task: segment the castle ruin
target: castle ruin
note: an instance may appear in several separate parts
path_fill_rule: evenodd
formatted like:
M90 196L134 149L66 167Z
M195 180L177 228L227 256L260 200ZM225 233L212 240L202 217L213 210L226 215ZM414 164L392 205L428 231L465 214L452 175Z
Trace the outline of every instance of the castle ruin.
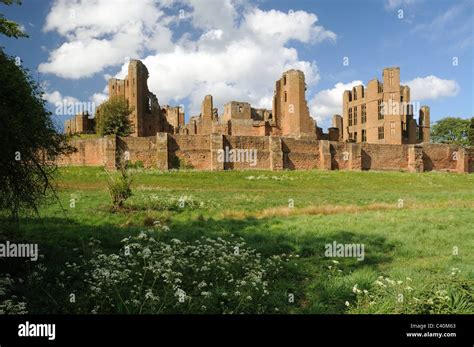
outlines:
M123 80L113 78L108 83L109 97L122 96L133 110L130 117L134 132L128 137L108 136L103 138L71 139L72 144L78 151L59 160L59 165L79 165L104 166L108 169L116 169L124 155L132 162L141 162L145 168L152 167L164 170L186 167L204 170L255 169L281 170L286 169L359 170L401 170L413 172L438 171L474 172L474 148L451 145L429 143L430 119L430 110L428 106L421 106L418 112L418 124L414 118L413 106L410 102L410 87L400 85L400 69L395 67L383 69L383 83L375 79L368 82L367 88L361 85L343 93L341 100L344 115L334 115L332 125L325 134L309 113L305 95L306 87L304 73L298 70L285 71L276 83L271 110L255 108L245 101L231 101L225 104L221 116L214 106L212 95L206 95L202 102L200 114L191 117L186 125L183 108L176 106L160 106L158 99L147 87L148 71L144 64L138 60L130 60L127 76ZM81 114L65 122L65 132L72 133L92 132L94 121L86 114ZM244 162L222 162L219 155L223 151L247 150L257 154L252 166ZM100 105L96 112L100 113Z
M366 89L362 84L344 92L342 101L343 107L343 116L333 115L333 126L339 130L339 140L349 142L383 144L414 144L424 142L428 143L430 139L430 110L428 106L420 106L418 124L414 118L414 108L410 99L410 87L400 85L400 70L397 66L383 69L383 83L376 79L370 80Z
M284 73L280 80L276 81L272 110L252 108L248 102L232 101L225 105L223 115L219 116L218 111L213 105L213 95L206 95L203 100L200 114L190 117L189 124L185 124L184 110L179 106L165 106L161 107L155 94L149 91L147 82L149 73L145 65L139 60L130 60L128 68L128 75L123 79L111 78L108 83L109 98L122 96L133 110L130 116L133 131L132 136L139 137L153 136L158 132L166 132L172 134L201 135L215 133L230 135L261 136L316 136L316 123L310 116L305 97L306 86L303 72L298 70L290 70ZM65 131L71 134L85 132L82 127L71 126L71 120L66 120L65 125ZM96 114L101 113L98 107Z

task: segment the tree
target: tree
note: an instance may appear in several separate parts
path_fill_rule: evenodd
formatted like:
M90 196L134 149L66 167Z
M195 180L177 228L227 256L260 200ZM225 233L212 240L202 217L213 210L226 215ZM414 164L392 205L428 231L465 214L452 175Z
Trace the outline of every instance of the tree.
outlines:
M474 118L473 116L470 120L470 124L468 134L468 138L469 146L474 146Z
M101 104L96 112L95 118L96 120L96 132L103 136L108 135L129 136L132 132L132 126L129 117L133 110L128 105L127 101L122 97L113 97Z
M74 149L67 144L66 137L58 132L53 123L50 112L46 109L41 90L25 69L15 63L15 59L7 55L0 48L0 146L1 150L0 161L0 212L8 215L16 220L20 211L31 209L37 211L38 204L52 192L54 193L53 176L56 169L55 160L60 155L71 153Z
M0 15L0 34L2 34L8 37L20 38L21 37L28 37L28 35L22 31L21 26L17 23L14 22L7 19L1 14ZM19 0L0 0L0 3L2 3L8 6L14 4L21 5L21 1Z
M462 145L469 145L468 137L470 121L469 119L465 119L453 117L447 117L438 121L432 126L431 131L431 137L433 142L438 143L442 143Z

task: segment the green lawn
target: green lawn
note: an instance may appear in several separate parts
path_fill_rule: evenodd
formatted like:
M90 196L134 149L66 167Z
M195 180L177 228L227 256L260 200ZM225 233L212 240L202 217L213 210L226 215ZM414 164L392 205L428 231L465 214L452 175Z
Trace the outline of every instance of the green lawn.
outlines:
M19 230L7 232L4 238L38 242L45 266L53 273L60 271L65 262L79 259L72 249L79 248L85 255L90 237L100 240L106 252L118 252L121 239L149 229L156 239L168 243L173 237L189 243L202 237L230 239L240 237L265 258L281 254L291 255L291 266L274 284L274 292L285 302L280 306L283 312L302 313L439 313L474 313L472 291L474 287L474 175L435 173L314 171L287 171L279 172L257 171L200 172L190 171L160 172L152 170L134 170L133 194L121 212L111 212L107 186L107 173L100 168L69 167L60 169L58 176L59 199L40 209L41 218L24 216ZM19 284L15 286L16 294L25 297L31 312L61 312L61 303L55 302L53 275L48 272L42 294ZM342 244L364 244L365 259L359 262L354 258L329 258L325 256L325 245L335 242ZM6 264L6 272L25 278L33 268L16 263ZM155 221L160 221L160 229L153 226ZM162 231L163 224L169 227L169 231ZM184 207L180 207L180 198L184 199Z

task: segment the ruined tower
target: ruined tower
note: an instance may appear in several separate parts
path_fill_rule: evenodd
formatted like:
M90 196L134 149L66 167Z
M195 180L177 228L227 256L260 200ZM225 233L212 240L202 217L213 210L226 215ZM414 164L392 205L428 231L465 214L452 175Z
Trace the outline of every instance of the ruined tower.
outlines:
M109 93L109 97L119 96L123 97L128 101L128 105L132 108L132 112L129 117L133 127L132 136L153 136L164 127L160 107L157 99L155 95L149 91L147 83L149 75L147 68L140 60L130 60L128 68L128 74L124 80L113 78L110 79L108 85Z
M282 136L316 136L315 121L310 117L305 95L306 87L304 74L302 71L293 69L285 72L280 80L276 81L275 92L273 99L273 109L272 113L276 123L277 127L281 129Z
M213 99L212 95L206 95L203 100L202 104L201 105L201 115L203 120L209 120L209 121L213 119Z
M421 106L421 107L419 111L419 123L418 121L419 129L419 138L420 142L430 142L430 108L427 106Z

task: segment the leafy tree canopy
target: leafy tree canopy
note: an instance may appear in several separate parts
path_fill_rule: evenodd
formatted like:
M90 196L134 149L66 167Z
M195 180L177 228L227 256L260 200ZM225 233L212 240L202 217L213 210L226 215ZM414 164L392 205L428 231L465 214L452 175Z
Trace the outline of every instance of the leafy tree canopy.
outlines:
M46 109L41 90L25 69L15 63L15 59L7 55L0 48L0 195L0 211L16 218L21 210L33 209L37 211L37 204L46 197L48 192L54 192L52 181L56 166L54 162L58 156L72 152L73 148L67 144L65 136L59 133L53 123L50 112Z
M8 37L20 38L21 37L27 37L29 36L25 33L23 31L18 23L11 21L7 19L0 13L0 34L2 34ZM0 4L4 4L8 6L14 4L22 5L20 0L0 0Z
M133 109L129 107L127 101L122 97L114 97L101 104L97 111L95 116L96 120L96 130L101 136L110 135L127 136L132 133L132 126L129 117L133 110Z
M431 128L431 138L433 142L438 143L442 143L462 145L469 145L469 141L468 137L471 120L454 117L446 117L436 122Z

